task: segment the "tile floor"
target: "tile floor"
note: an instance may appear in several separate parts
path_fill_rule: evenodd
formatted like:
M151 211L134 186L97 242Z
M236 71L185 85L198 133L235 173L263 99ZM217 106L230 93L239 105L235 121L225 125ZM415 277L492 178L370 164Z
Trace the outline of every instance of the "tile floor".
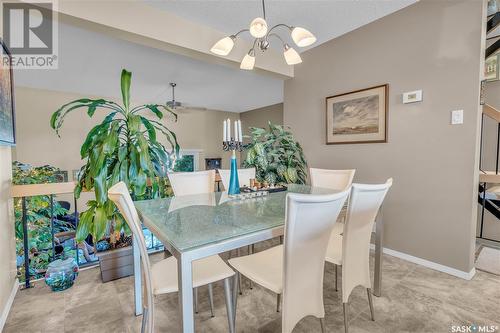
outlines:
M374 297L376 322L371 321L365 291L359 286L352 294L350 300L350 332L452 332L452 325L492 325L500 328L500 276L479 271L470 282L389 256L384 256L383 277L383 297ZM98 267L81 272L74 286L65 292L53 293L42 282L38 282L35 288L18 292L4 329L4 333L17 332L140 332L140 317L133 316L133 278L129 277L103 284L100 280ZM275 311L276 295L256 285L251 291L244 279L243 295L238 297L237 332L280 332L280 314ZM215 317L211 318L206 287L199 290L199 314L195 315L197 332L227 332L227 322L222 282L214 287L215 307ZM344 332L340 293L335 292L333 284L333 267L327 264L324 288L327 332ZM177 293L156 297L156 332L179 332ZM293 332L320 332L319 320L309 316L299 323ZM159 260L163 254L155 254L153 260Z

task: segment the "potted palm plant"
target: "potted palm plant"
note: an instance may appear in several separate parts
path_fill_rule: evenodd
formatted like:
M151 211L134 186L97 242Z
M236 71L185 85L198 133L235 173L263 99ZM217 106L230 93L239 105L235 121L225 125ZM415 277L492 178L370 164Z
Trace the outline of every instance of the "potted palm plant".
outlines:
M123 236L127 226L122 216L107 195L107 189L121 181L126 183L134 200L160 197L168 195L168 182L165 174L172 166L179 151L179 145L175 134L161 121L167 113L173 121L177 121L177 115L166 105L148 104L131 107L130 99L131 73L123 69L121 75L121 83L122 105L109 100L84 98L72 101L60 107L51 117L50 124L58 135L66 117L75 110L85 110L90 118L99 110L108 111L103 121L91 129L81 147L80 154L85 163L81 168L75 190L75 196L79 199L81 191L95 191L95 199L88 202L87 209L81 213L76 234L77 241L81 242L91 234L94 244L108 236L112 249ZM132 256L130 247L117 251L116 257L128 256L130 260L119 260L127 265L131 264ZM131 273L131 267L120 274L116 270L107 275L114 278ZM101 271L108 270L105 266L106 260L111 259L100 255ZM148 117L146 113L152 114L155 119ZM107 280L103 273L103 279Z
M268 129L251 127L251 141L247 146L247 155L244 163L244 167L255 167L256 171L256 176L259 181L264 181L270 184L285 184L290 183L305 184L307 177L307 163L304 156L302 148L299 143L295 141L291 132L282 125L276 125L269 122Z

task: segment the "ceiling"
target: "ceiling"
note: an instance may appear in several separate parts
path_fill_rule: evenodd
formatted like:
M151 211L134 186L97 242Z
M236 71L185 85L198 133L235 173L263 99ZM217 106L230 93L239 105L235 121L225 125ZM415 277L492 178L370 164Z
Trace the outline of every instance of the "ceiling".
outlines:
M122 68L126 68L133 73L132 84L132 98L138 103L164 103L172 98L169 82L177 82L175 99L189 105L205 107L209 109L236 112L241 112L282 102L283 98L283 80L261 75L253 71L241 71L224 65L210 64L187 57L132 43L102 34L86 30L60 22L59 29L59 70L17 70L14 75L16 85L21 86L90 95L120 98L120 73Z
M98 96L120 98L119 77L122 67L133 72L132 94L137 102L166 102L171 96L169 82L177 82L176 99L188 105L205 107L209 109L240 112L278 103L283 101L283 80L253 71L244 71L216 63L209 63L137 44L60 22L59 29L59 70L16 70L16 85ZM416 2L412 0L310 1L267 1L266 5L267 18L270 24L281 22L304 27L312 31L319 38L315 46ZM161 10L166 10L192 21L209 26L229 34L233 33L246 26L250 20L261 13L261 1L219 0L204 1L186 0L146 1L148 5Z
M321 44L416 2L417 0L319 0L265 0L266 16L269 27L279 23L283 23L294 26L301 26L313 32L317 38L317 42L313 45L296 51L303 51ZM229 35L248 27L250 23L255 17L262 16L262 5L261 0L172 0L165 1L157 0L143 0L149 5L159 9L171 12L186 19L212 27ZM292 46L292 43L285 28L280 35L287 38ZM249 33L239 35L251 39ZM282 46L274 44L280 48Z

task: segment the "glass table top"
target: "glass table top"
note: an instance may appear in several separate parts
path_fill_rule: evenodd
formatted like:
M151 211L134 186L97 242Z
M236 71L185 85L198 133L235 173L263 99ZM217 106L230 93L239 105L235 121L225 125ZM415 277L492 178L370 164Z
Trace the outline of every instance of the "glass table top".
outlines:
M242 200L229 198L227 192L218 192L206 194L190 195L159 199L139 201L134 202L143 223L163 242L167 242L180 252L188 251L195 248L223 241L231 238L281 226L285 223L285 205L287 193L323 194L336 193L336 190L292 184L288 186L288 191L270 193L266 196Z

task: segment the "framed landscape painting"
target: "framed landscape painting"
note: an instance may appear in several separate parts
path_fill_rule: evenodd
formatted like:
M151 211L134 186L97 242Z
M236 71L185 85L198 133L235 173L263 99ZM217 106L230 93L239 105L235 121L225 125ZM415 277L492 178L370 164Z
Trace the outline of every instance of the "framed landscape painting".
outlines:
M372 143L380 143L387 142L387 127L388 109L387 105L388 97L388 84L383 85L332 96L326 98L326 144Z
M12 71L10 64L11 55L9 51L1 39L0 40L0 145L15 145L14 105L13 82Z

